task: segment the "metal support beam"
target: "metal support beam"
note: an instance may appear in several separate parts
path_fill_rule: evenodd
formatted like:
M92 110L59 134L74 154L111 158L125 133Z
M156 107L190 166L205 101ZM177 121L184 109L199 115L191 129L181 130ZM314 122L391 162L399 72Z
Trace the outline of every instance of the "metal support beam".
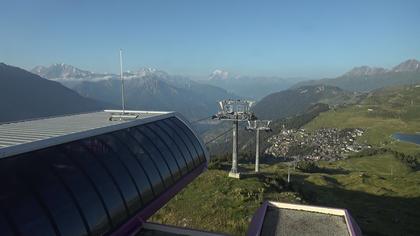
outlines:
M238 123L239 123L236 119L233 123L233 139L232 158L232 167L230 172L229 173L229 177L238 178L240 178L240 174L238 170L238 129Z
M259 148L260 140L259 142L260 131L262 130L267 131L271 131L271 129L269 127L271 121L267 120L254 120L252 121L248 121L248 127L245 128L248 130L255 130L256 132L256 144L255 163L255 172L258 173L259 171L259 155L260 153Z
M260 131L258 128L256 131L256 152L255 167L255 172L258 173L259 171L259 139Z

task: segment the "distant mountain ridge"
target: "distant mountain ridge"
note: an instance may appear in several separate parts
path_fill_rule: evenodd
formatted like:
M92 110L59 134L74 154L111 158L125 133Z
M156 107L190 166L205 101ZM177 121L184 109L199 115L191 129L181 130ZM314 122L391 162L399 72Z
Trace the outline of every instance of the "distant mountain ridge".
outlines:
M206 80L192 80L185 77L169 75L168 73L154 68L142 68L137 71L124 71L124 80L137 79L145 77L154 77L168 82L177 86L185 87L185 84L191 84L192 81L207 85L215 86L223 89L230 93L235 94L241 97L259 100L263 97L271 93L287 89L295 83L295 79L285 79L277 77L256 77L232 75L232 74L226 71L219 69L213 71ZM34 73L51 80L57 81L70 88L73 88L82 82L87 81L98 81L112 79L120 79L120 75L109 73L96 73L85 70L79 69L73 66L66 64L61 63L48 66L37 66L30 71Z
M233 75L225 70L216 69L209 75L208 79L201 82L219 87L238 95L242 97L251 99L258 100L271 93L280 91L285 90L292 86L296 82L296 78L287 79L278 77L249 76L245 76Z
M268 119L275 120L297 115L302 113L315 104L320 103L328 104L332 106L356 102L358 99L359 93L351 92L343 90L337 87L325 85L317 85L313 86L303 86L296 89L291 89L270 94L257 103L253 108L253 110L259 119Z
M37 66L31 70L31 72L40 76L44 78L51 79L85 79L93 76L94 74L95 73L89 71L83 70L81 70L70 65L69 65L62 63L58 63L48 66L49 67L43 66Z
M192 81L188 84L176 84L151 76L147 76L142 78L133 79L125 81L126 95L126 104L129 109L160 110L178 111L190 119L197 119L212 115L217 112L217 101L232 97L236 98L236 96L228 93L225 90L207 85L202 85ZM94 82L85 81L74 87L73 89L83 96L100 100L115 104L119 104L121 99L120 88L121 84L119 80L111 79Z
M56 82L45 79L37 75L24 70L20 68L0 63L0 111L0 122L21 120L42 117L92 111L104 109L107 104L83 97L71 90Z
M420 62L415 59L410 59L396 66L391 70L394 72L420 72Z
M129 109L160 110L178 111L191 119L196 119L211 115L217 112L217 101L229 98L239 98L238 96L218 87L211 85L197 82L185 77L179 76L173 76L163 71L152 68L143 68L137 71L130 71L124 72L125 87L126 93L126 104ZM33 71L48 75L51 80L57 81L70 88L78 92L82 96L102 101L119 106L121 103L121 86L120 75L112 74L96 74L79 69L69 65L61 64L55 64L48 67L38 67L33 69Z
M356 67L349 71L344 74L343 76L349 77L362 76L368 76L382 74L383 74L389 71L388 70L384 68L378 67L360 66L361 67Z
M305 81L300 82L291 87L296 88L303 86L324 84L339 87L346 90L355 91L368 91L388 86L405 85L420 82L420 62L414 59L409 59L395 66L391 69L387 69L378 67L372 67L366 66L356 67L342 75L336 78L325 79Z
M32 69L31 72L40 76L47 79L52 80L58 81L67 85L68 82L74 84L75 82L90 81L95 81L113 79L119 79L120 75L109 73L96 73L89 71L80 69L71 65L66 64L62 63L59 63L48 66L37 66ZM166 78L170 76L167 73L153 68L141 68L140 70L132 72L131 71L127 71L123 73L125 79L139 78L147 76L157 76L161 78Z

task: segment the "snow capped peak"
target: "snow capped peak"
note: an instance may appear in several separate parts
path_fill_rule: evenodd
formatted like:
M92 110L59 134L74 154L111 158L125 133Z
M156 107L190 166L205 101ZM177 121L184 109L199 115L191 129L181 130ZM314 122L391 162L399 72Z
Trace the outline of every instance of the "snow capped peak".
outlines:
M90 81L95 81L113 79L119 79L121 75L106 72L104 73L96 73L89 71L80 69L70 65L63 63L56 63L49 66L37 66L30 71L42 77L52 80L61 81L75 82ZM161 79L165 79L169 77L169 76L166 72L148 67L150 68L142 68L137 71L129 71L131 70L124 71L124 79L138 79L148 77L152 77Z
M225 80L229 78L230 75L229 72L218 69L214 70L210 75L209 78L210 80L217 79Z
M46 67L42 66L38 66L34 67L31 71L32 73L37 74L41 76L42 75L40 75L42 71L46 69Z
M142 68L134 73L132 75L133 78L141 78L149 76L153 76L161 78L167 78L169 75L165 72L154 68L150 68L151 67L147 68Z
M67 64L61 63L57 63L47 67L43 66L37 66L33 69L31 70L32 72L48 79L78 79L88 77L92 75L93 73L88 71L82 70Z
M140 77L142 77L153 74L157 71L155 68L142 68L136 72L136 75Z

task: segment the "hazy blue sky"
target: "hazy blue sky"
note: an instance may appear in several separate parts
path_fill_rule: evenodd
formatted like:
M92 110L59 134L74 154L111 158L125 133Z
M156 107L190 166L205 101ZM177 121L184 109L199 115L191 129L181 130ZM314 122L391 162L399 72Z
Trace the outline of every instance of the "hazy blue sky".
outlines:
M354 66L363 64L388 67L409 58L420 58L420 0L373 1L363 0L359 1L341 0L323 1L291 1L173 0L127 1L49 0L2 0L0 6L0 61L29 69L38 64L46 65L58 62L68 63L84 69L103 72L118 72L118 48L125 49L125 69L132 70L142 67L155 67L174 74L201 76L206 76L216 69L223 69L235 74L293 77L322 77L339 75Z

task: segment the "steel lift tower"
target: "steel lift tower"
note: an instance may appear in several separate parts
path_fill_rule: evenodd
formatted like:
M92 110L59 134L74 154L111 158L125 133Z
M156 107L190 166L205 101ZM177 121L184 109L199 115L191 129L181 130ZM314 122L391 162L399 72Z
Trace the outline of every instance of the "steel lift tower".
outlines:
M235 100L229 99L227 100L223 100L219 102L219 112L213 116L213 119L225 120L229 120L233 121L233 138L232 161L232 168L229 173L229 177L240 178L241 175L238 170L238 155L237 157L238 149L238 125L240 121L244 121L255 120L255 116L250 109L254 102L246 100Z
M246 130L255 130L256 132L256 145L255 164L255 172L258 173L259 171L259 152L260 154L259 147L259 139L260 131L267 131L265 132L271 131L271 127L270 129L269 126L271 122L271 120L249 120L248 123L248 127L246 127Z

